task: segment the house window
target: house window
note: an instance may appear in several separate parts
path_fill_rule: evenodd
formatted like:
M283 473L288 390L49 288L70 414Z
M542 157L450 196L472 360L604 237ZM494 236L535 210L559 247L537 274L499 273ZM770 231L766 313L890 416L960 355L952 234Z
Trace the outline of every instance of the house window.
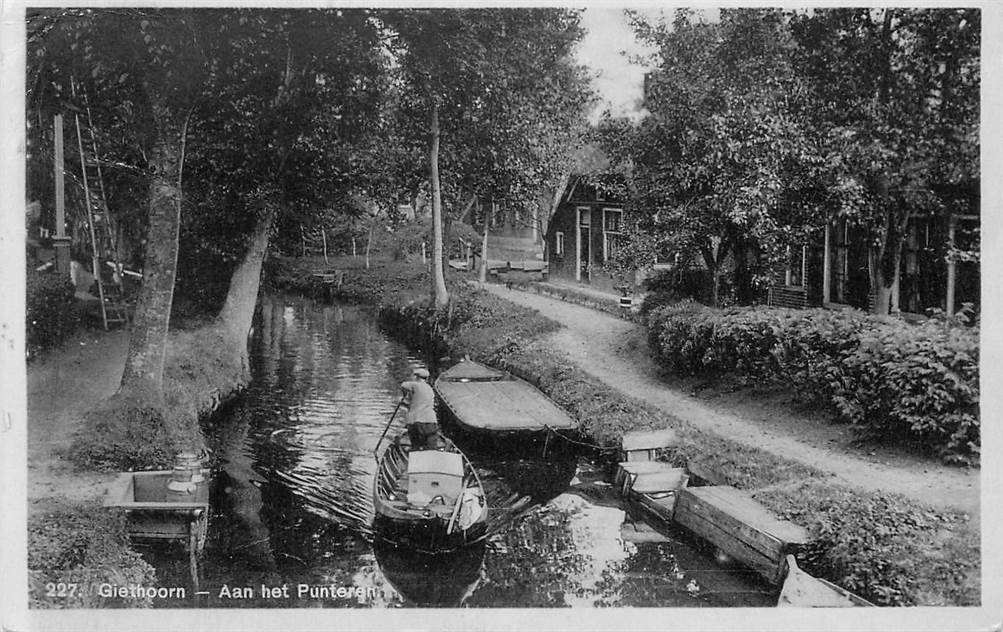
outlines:
M608 260L616 255L621 246L622 238L621 232L622 220L622 211L617 209L603 209L603 226L604 260Z
M558 231L556 233L555 256L563 256L565 252L565 236L563 232Z

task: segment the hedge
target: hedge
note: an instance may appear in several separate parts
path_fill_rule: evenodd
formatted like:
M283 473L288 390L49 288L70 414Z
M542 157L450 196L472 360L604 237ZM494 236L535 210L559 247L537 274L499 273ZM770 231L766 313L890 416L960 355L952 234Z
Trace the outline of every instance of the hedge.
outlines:
M848 422L864 436L877 439L906 442L954 462L977 465L980 455L978 366L979 356L979 328L963 327L933 319L917 324L855 312L817 309L803 310L756 307L716 310L687 301L652 309L647 320L649 344L660 365L672 374L710 376L729 374L791 385L799 401L829 407L840 421Z
M74 287L68 278L52 273L39 273L32 271L27 275L26 292L26 351L29 357L34 357L40 352L60 345L75 331L80 321L80 315L75 303Z

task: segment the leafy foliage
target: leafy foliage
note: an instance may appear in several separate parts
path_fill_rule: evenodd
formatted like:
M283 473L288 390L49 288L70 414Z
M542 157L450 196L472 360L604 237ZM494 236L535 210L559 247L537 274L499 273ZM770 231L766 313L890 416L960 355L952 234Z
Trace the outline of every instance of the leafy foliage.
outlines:
M49 501L43 506L33 506L28 522L28 542L29 596L32 607L43 608L150 607L149 598L100 597L98 587L103 584L156 586L155 570L130 548L124 513L114 513L95 503L76 504L65 501ZM77 590L68 597L49 597L46 583L77 583Z
M977 462L980 454L978 365L978 328L966 328L934 320L918 325L852 312L758 308L731 308L720 312L688 301L656 308L648 316L649 344L663 368L678 375L720 375L728 372L756 380L769 379L792 385L800 400L826 406L865 435L876 439L904 441L923 450L932 450L948 461Z
M964 573L959 565L969 572L978 570L978 537L970 517L951 512L941 512L917 505L901 497L884 494L861 495L850 489L817 481L808 481L789 489L756 493L756 499L775 510L781 517L806 526L812 537L810 544L798 554L799 561L812 574L828 578L879 605L917 605L921 583L935 576L945 592L955 594L955 605L973 605L977 600L964 583ZM945 548L944 532L952 533L952 547L957 555L943 555L938 552Z
M59 275L31 272L28 276L26 288L26 351L29 357L37 356L39 352L59 345L76 330L80 320L74 297L74 288L70 280Z

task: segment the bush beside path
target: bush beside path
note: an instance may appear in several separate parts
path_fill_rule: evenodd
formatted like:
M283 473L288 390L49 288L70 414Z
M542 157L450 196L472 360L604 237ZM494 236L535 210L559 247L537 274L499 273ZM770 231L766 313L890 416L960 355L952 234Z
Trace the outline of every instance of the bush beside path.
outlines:
M519 305L537 310L561 324L562 328L546 337L546 343L553 351L565 354L584 371L629 396L646 402L695 427L827 472L843 482L868 491L896 493L922 503L964 512L974 517L979 515L979 470L946 466L930 459L876 451L872 459L828 447L841 429L837 426L818 428L826 421L814 419L791 420L788 412L774 409L762 411L753 402L739 410L716 407L666 385L645 344L647 333L642 325L553 298L487 284L485 290Z

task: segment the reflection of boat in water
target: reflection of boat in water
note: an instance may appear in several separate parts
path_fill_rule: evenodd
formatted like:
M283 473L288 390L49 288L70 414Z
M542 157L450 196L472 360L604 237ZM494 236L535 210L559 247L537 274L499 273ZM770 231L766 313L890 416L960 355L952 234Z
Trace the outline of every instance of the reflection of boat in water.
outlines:
M376 559L385 578L409 604L423 606L457 607L474 591L481 576L481 569L487 544L483 541L473 545L438 554L422 553L377 536L373 544Z
M418 550L437 552L464 546L479 539L485 534L489 510L480 478L467 458L452 442L447 440L443 448L434 450L411 450L406 431L387 447L379 461L374 483L374 528L382 537Z
M474 456L491 497L495 485L501 487L501 492L529 498L533 504L545 504L562 493L566 492L578 469L578 457L572 454L552 455L546 460L538 458L497 458Z

